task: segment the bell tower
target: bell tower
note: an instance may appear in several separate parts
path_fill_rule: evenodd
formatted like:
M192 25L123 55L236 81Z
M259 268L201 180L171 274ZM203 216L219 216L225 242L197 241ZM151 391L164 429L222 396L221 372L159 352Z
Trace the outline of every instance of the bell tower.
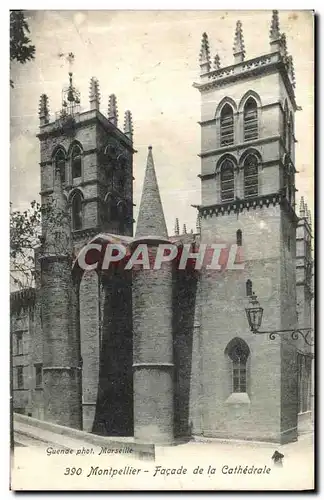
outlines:
M193 432L212 437L264 440L286 442L297 438L297 396L296 343L285 337L269 340L268 336L251 334L245 315L246 304L253 289L264 308L263 330L276 330L296 327L296 280L295 273L296 233L295 194L294 113L298 109L295 98L295 81L292 56L288 55L285 35L280 32L278 12L273 10L270 28L270 47L266 53L252 59L246 59L242 22L237 21L234 38L233 63L222 66L219 54L211 61L209 41L206 32L202 37L200 56L200 81L194 85L201 94L201 204L198 208L201 221L201 243L222 243L239 246L245 263L217 274L213 271L203 270L201 277L201 366L200 395L204 410L201 420L193 423Z
M40 141L41 157L41 194L44 202L52 192L54 183L54 167L60 168L64 193L67 198L72 220L72 237L77 246L88 241L90 236L102 231L118 234L132 235L133 229L133 150L133 128L131 111L125 111L123 131L118 127L118 115L117 100L114 94L110 95L106 115L100 111L100 93L98 80L94 77L90 79L89 100L89 109L85 111L81 110L81 96L74 84L72 72L69 72L69 84L63 88L61 108L51 119L49 112L48 98L44 93L41 97L39 110L40 126L38 137Z

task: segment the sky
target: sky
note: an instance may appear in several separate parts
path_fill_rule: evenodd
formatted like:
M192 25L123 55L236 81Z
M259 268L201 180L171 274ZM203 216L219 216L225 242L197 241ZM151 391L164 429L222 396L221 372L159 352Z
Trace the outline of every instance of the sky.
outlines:
M135 220L139 206L148 146L153 145L153 154L168 231L173 234L175 217L179 217L180 229L185 222L188 231L196 226L196 211L191 205L200 203L200 160L198 156L200 149L200 93L191 85L199 80L199 56L201 36L204 31L208 33L212 58L218 51L223 67L233 64L233 45L236 20L242 20L246 54L246 60L269 52L269 30L272 11L37 11L26 12L30 28L30 36L36 47L35 60L24 65L14 63L11 67L11 76L15 84L10 96L10 161L11 165L10 198L14 209L26 209L31 201L40 197L39 141L36 137L39 125L38 111L40 94L48 94L51 114L61 109L61 88L68 83L69 64L66 56L72 51L75 57L73 65L74 83L81 93L81 107L85 110L89 109L89 83L92 76L98 77L101 97L101 112L107 113L109 94L116 93L119 113L119 127L123 126L124 111L128 109L132 110L134 126L134 147L138 151L134 158L134 186ZM303 194L312 212L314 204L314 112L313 105L314 69L313 46L313 19L311 11L279 11L281 33L286 32L288 51L293 57L296 77L296 102L303 110L296 112L295 125L296 137L297 201Z

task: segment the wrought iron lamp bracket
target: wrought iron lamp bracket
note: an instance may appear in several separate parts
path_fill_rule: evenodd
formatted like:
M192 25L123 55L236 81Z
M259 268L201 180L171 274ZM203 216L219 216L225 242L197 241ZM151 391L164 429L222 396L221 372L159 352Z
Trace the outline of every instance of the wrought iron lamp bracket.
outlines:
M285 329L273 331L261 331L252 329L253 334L268 334L270 340L275 340L275 338L279 335L290 334L291 339L294 340L298 340L299 336L301 336L304 340L306 344L312 347L315 345L314 339L311 335L313 330L312 328L301 328L297 329Z

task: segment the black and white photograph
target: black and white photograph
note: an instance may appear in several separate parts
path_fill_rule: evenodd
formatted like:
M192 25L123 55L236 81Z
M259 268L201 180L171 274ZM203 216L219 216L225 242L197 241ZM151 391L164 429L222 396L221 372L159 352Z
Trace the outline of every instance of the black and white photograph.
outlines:
M315 12L311 10L10 10L10 207L10 367L10 490L24 491L315 491L315 369L315 205L314 176Z

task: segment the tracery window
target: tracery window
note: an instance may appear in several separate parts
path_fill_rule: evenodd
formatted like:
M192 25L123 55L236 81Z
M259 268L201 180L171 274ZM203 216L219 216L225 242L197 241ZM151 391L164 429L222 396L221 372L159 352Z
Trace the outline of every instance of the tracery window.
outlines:
M82 153L81 148L77 145L75 145L72 150L71 156L72 172L72 179L78 178L82 176Z
M246 198L258 195L258 158L252 154L247 156L247 157L244 161L244 197Z
M258 138L258 113L256 101L251 97L245 102L244 108L244 114L243 112L244 120L244 141L248 141L253 140Z
M225 104L221 110L220 119L220 145L223 146L230 145L234 143L234 116L232 107L228 104Z
M221 183L221 202L230 201L234 199L234 165L232 161L226 158L221 165L221 177L220 175Z
M66 163L64 150L60 149L56 152L55 157L55 172L60 172L60 174L61 182L64 183L66 179L65 170L65 165Z

